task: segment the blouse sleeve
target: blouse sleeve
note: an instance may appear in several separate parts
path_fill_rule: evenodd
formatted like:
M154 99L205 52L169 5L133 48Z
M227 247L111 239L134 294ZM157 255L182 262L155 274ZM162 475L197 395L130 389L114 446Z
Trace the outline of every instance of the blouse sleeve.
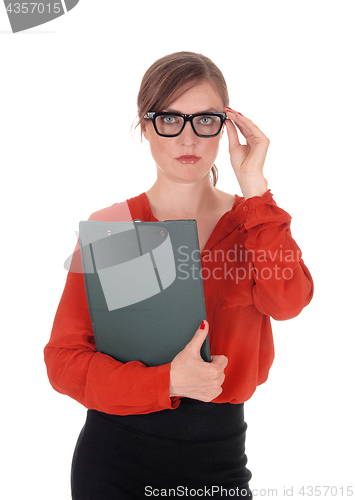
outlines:
M285 320L297 316L306 305L310 302L313 295L313 281L309 271L302 260L302 252L292 237L290 229L291 216L286 212L277 206L269 189L263 196L250 198L238 205L233 216L237 221L244 217L244 222L237 230L246 230L245 248L252 258L253 270L255 284L253 288L253 297L256 308L262 313L270 316L277 320Z
M83 273L69 271L66 283L55 317L50 339L44 350L44 356L49 380L53 388L60 393L70 396L89 409L93 409L107 413L124 415L146 413L175 408L179 405L180 398L170 398L169 392L170 378L170 363L155 367L148 367L142 363L137 361L122 363L105 354L98 352L96 348L87 301Z

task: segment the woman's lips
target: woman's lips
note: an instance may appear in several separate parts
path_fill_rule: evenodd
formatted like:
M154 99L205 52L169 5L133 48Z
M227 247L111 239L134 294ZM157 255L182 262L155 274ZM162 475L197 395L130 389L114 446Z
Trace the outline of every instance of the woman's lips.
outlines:
M185 155L175 159L182 163L187 164L193 164L197 162L200 158L193 155Z

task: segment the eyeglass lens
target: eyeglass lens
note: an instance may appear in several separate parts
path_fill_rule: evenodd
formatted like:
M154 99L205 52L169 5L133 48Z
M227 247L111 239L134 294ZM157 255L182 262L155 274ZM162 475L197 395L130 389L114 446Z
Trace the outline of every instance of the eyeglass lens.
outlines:
M203 136L205 135L208 136L213 135L218 133L221 125L221 119L219 116L209 115L199 115L194 117L192 121L195 129L197 133ZM156 117L156 125L158 132L166 136L178 134L182 130L184 123L184 119L180 116L171 114L173 115L161 115Z

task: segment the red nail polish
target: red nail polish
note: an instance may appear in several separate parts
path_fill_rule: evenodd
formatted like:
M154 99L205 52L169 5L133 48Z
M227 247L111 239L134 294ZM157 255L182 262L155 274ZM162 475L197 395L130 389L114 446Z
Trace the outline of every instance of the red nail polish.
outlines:
M229 107L227 106L224 108L230 111L231 111L233 110Z
M205 324L204 320L203 320L200 326L200 329L203 330L205 329Z
M238 114L240 114L241 116L245 116L243 115L242 115L239 111Z

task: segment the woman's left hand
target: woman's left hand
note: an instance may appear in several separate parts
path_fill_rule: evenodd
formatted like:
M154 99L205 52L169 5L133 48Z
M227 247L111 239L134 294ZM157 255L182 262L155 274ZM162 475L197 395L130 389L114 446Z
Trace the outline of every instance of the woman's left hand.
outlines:
M225 123L227 130L231 163L245 199L255 196L261 196L267 191L268 187L267 182L263 174L263 169L267 152L270 142L269 140L253 122L239 113L228 108L225 108L228 120ZM247 143L246 145L241 145L239 139L237 127L245 138Z

